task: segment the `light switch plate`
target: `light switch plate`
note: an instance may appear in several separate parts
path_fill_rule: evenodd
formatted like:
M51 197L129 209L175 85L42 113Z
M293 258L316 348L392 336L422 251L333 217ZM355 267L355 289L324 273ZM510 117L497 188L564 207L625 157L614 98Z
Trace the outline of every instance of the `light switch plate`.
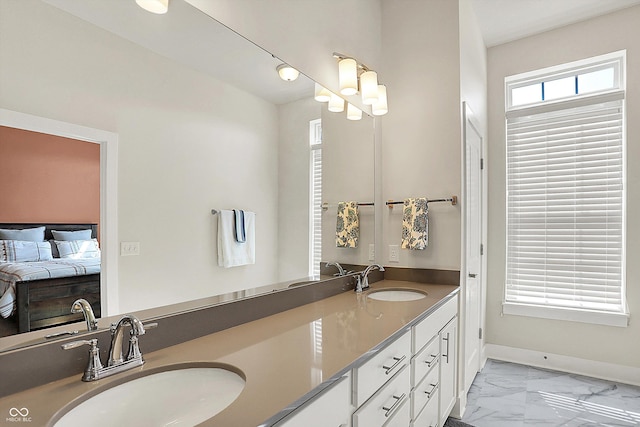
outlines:
M399 246L397 245L389 245L389 261L392 262L399 262Z
M375 259L375 244L369 244L369 255L368 257L369 261L374 261Z
M140 243L138 242L121 242L120 249L120 255L123 256L130 256L139 255L140 253Z

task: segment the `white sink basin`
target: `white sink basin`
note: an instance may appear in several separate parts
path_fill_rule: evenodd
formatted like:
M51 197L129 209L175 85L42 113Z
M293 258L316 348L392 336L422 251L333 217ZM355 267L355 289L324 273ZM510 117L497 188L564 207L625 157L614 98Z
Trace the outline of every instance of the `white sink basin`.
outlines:
M245 387L245 379L239 374L223 367L187 367L179 369L168 370L137 378L105 390L74 407L64 414L53 426L57 427L87 425L94 427L133 426L194 426L216 415L235 401Z
M400 302L409 301L413 301L425 298L427 295L427 293L419 290L398 288L390 288L388 289L374 290L368 294L368 298L376 300L385 301L395 301Z

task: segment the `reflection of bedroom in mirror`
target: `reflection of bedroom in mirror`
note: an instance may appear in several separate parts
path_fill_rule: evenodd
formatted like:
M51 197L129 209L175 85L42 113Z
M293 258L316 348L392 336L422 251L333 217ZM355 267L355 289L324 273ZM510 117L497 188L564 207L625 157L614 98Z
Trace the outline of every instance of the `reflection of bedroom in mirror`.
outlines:
M0 317L0 337L83 320L83 313L71 313L71 306L76 299L83 298L90 303L96 316L100 316L100 255L98 237L100 214L100 144L0 125L0 156L3 160L3 167L0 171L0 199L4 201L0 214Z

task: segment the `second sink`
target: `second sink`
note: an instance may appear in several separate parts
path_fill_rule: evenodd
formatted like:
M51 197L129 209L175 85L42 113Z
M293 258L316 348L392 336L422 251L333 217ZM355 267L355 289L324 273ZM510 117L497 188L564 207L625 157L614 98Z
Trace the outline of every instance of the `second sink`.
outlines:
M376 300L385 301L395 301L399 302L406 301L413 301L425 298L427 295L427 293L419 290L402 288L390 288L386 289L383 289L371 291L367 296L372 299Z
M106 427L130 425L177 426L194 426L212 417L233 403L244 389L245 381L243 376L224 366L201 366L195 365L163 371L134 379L119 385L107 389L73 407L64 414L53 426L58 427L85 425L96 427Z

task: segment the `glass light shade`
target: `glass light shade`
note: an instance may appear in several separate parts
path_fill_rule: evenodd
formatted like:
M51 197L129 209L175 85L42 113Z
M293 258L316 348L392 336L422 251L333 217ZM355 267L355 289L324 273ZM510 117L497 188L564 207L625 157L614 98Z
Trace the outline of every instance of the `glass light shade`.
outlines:
M317 83L315 83L315 88L314 99L319 102L327 102L330 100L331 96L331 92L327 89Z
M329 101L328 108L329 112L340 112L344 111L344 99L335 94L331 93L331 97Z
M362 117L362 110L349 103L347 105L347 119L350 120L360 120Z
M163 14L167 13L168 9L168 0L136 0L136 3L142 8L150 12L157 14Z
M379 96L378 93L378 88L377 73L374 71L367 71L362 73L360 77L360 81L362 97L362 102L367 105L371 105L378 101Z
M339 61L339 79L340 93L344 95L353 95L357 93L357 84L358 86L357 77L357 64L355 60L350 58L346 58Z
M299 71L287 64L280 64L277 68L278 73L281 79L287 81L292 81L298 78L299 74Z
M382 85L378 85L378 94L379 96L378 101L372 104L372 115L378 116L386 114L388 111L386 86Z

